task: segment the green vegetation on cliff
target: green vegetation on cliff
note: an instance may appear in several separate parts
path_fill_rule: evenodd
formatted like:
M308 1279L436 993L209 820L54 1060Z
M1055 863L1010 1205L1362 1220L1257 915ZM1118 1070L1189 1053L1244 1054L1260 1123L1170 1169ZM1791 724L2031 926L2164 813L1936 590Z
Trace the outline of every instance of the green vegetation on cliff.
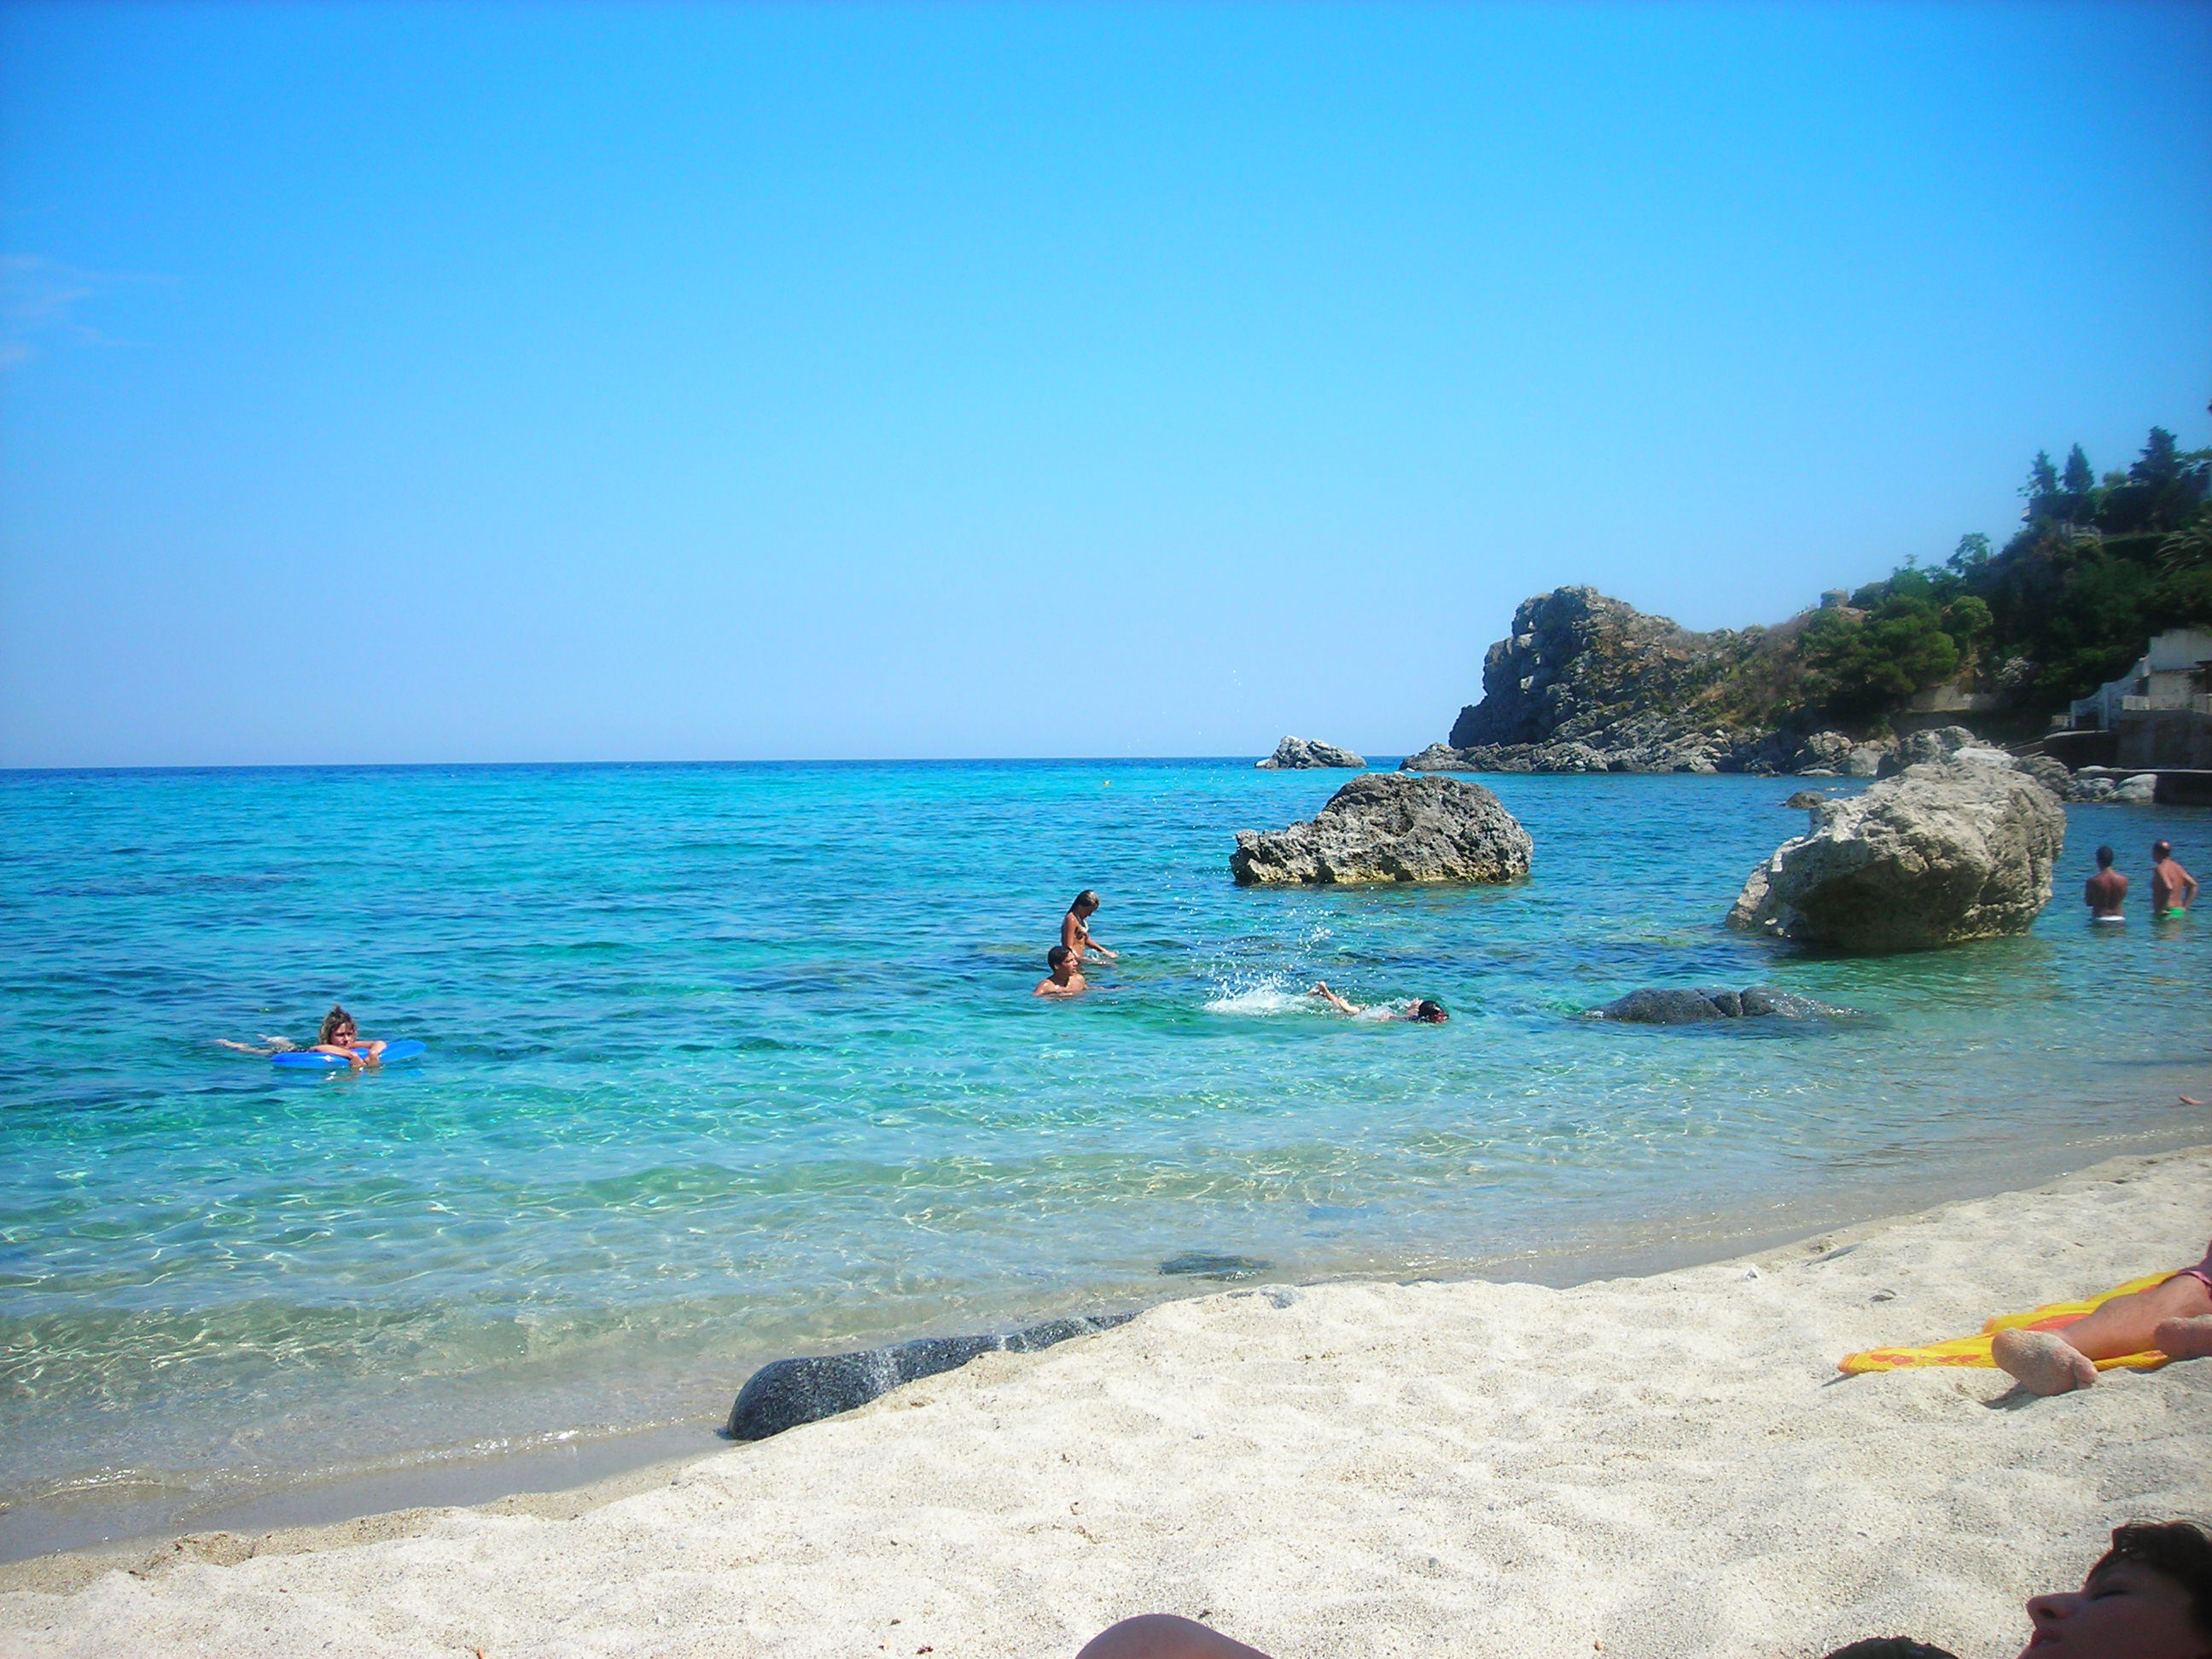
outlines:
M1849 605L1815 611L1758 688L1742 685L1737 702L1765 702L1767 720L1802 730L1828 722L1862 726L1876 722L1917 691L1948 682L2000 694L2019 714L2047 714L2126 670L2150 635L2169 627L2212 623L2212 450L2180 452L2172 433L2154 427L2138 459L2097 481L2079 444L2073 447L2062 470L2043 452L2031 464L2022 526L2001 550L1992 551L1986 536L1967 535L1942 567L1908 566L1850 594Z

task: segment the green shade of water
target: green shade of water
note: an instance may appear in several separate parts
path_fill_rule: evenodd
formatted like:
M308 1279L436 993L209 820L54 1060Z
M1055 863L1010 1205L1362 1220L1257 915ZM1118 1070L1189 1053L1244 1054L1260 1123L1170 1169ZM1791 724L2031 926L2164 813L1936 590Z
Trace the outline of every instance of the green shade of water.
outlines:
M1785 781L1678 777L1488 778L1536 839L1534 878L1491 890L1237 890L1225 870L1234 831L1311 816L1343 775L1258 774L1245 763L1061 763L13 774L2 778L0 1286L0 1499L72 1491L191 1493L713 1413L759 1360L789 1352L994 1326L1188 1291L1158 1264L1192 1250L1264 1259L1275 1276L1574 1272L1691 1253L2202 1135L2212 1061L2203 1012L2212 939L2200 921L2091 930L2073 900L2101 838L2139 875L2159 834L2198 869L2212 864L2203 811L2078 810L2055 903L2030 938L1883 960L1825 958L1724 931L1718 922L1749 866L1802 824ZM1661 1030L1593 1024L1578 1013L1637 985L1779 985L1858 1012L1844 1021ZM335 998L374 1036L424 1038L427 1057L370 1075L291 1075L210 1042L279 1031L303 1042ZM1066 902L1084 885L1106 896L1094 931L1122 955L1079 1002L1030 998ZM1301 995L1319 977L1361 1001L1438 997L1453 1012L1443 1028L1344 1020Z

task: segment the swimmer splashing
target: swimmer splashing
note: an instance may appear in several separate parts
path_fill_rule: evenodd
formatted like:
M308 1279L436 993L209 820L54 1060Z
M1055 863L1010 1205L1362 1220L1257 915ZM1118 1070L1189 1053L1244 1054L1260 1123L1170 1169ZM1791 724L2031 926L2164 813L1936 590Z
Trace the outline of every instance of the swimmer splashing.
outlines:
M1407 1012L1383 1015L1386 1019L1431 1024L1444 1024L1449 1017L1442 1005L1431 1000L1422 999L1414 1000ZM1370 1011L1367 1006L1354 1004L1334 991L1324 982L1317 982L1308 994L1320 999L1340 1012L1354 1016Z

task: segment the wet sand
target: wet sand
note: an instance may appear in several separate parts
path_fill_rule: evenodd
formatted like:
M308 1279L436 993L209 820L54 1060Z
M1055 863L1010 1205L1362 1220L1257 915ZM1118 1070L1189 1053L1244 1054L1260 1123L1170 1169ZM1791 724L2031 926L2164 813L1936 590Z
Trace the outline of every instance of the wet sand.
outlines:
M2027 1594L2075 1580L2119 1520L2212 1511L2212 1360L2111 1376L2085 1394L2033 1401L1994 1370L1939 1370L1839 1380L1833 1362L1847 1350L1967 1334L1986 1316L2196 1261L2212 1226L2212 1148L2113 1161L2050 1185L1823 1235L1746 1259L1564 1289L1501 1283L1339 1284L1230 1292L1158 1306L1127 1328L1030 1356L992 1355L836 1419L572 1491L265 1534L205 1534L137 1550L46 1558L0 1571L0 1643L9 1653L644 1655L1063 1655L1114 1619L1154 1609L1200 1616L1283 1656L1367 1654L1817 1655L1861 1636L1907 1632L1976 1659L2017 1651Z

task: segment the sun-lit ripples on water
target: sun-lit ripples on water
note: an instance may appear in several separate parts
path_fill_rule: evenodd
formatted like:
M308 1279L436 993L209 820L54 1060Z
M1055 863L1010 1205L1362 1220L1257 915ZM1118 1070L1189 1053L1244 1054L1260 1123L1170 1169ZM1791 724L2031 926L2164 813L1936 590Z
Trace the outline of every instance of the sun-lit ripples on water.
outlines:
M1002 1323L1187 1290L1157 1265L1188 1250L1253 1256L1287 1279L1342 1273L1575 1272L1692 1253L2203 1134L2176 1090L2204 1091L2212 921L2090 931L2070 901L2101 838L2137 871L2156 833L2206 866L2208 815L2156 808L2079 811L2057 902L2031 938L1908 958L1826 959L1727 933L1718 921L1750 865L1804 821L1778 805L1794 784L1735 778L1489 778L1537 841L1534 878L1499 890L1240 892L1225 870L1233 831L1311 815L1341 775L1261 774L1232 762L13 774L0 781L5 1161L0 1161L0 1334L6 1371L0 1498L100 1480L204 1484L710 1413L758 1359L796 1349ZM1666 1030L1593 1024L1577 1013L1636 986L1766 982L1857 1011L1844 1021ZM428 1056L370 1076L288 1074L209 1040L310 1030L336 996L374 1034L424 1038ZM1106 894L1096 931L1123 956L1079 1003L1030 998L1066 899L1085 884ZM1453 1012L1441 1029L1328 1015L1303 994L1318 978L1364 1004L1438 997Z

